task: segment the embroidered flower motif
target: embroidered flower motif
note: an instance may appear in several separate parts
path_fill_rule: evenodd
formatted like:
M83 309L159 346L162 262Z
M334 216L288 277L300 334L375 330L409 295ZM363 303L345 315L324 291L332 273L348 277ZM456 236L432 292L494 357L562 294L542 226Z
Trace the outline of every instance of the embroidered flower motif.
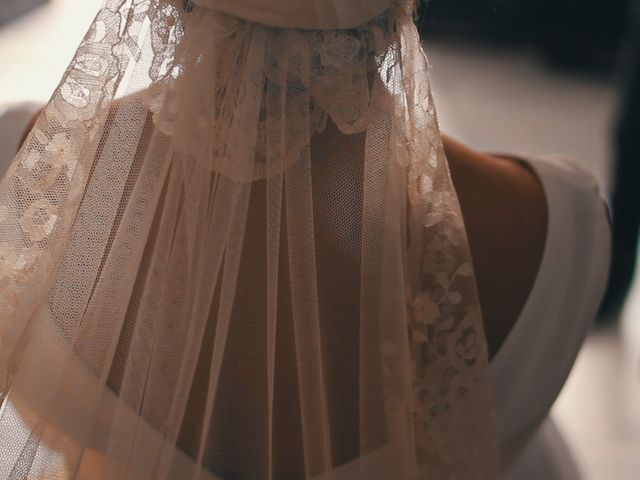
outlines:
M40 151L34 149L30 149L27 155L22 159L20 163L22 167L31 172L32 172L38 163L42 155ZM39 131L35 131L36 138L38 138L39 134L45 136ZM46 140L40 142L42 143L46 143Z
M71 134L76 138L81 138L87 130L84 122L92 117L92 113L82 109L79 109L68 103L61 101L49 103L43 113L43 118L50 127L57 128L62 128Z
M5 244L0 246L0 288L5 287L13 280L19 283L23 283L28 280L38 260L41 250L36 247L32 247L19 254L17 250L11 245Z
M447 296L447 298L451 304L456 305L462 302L462 296L460 292L452 291Z
M428 273L449 272L453 271L456 263L456 259L454 255L453 250L450 243L444 240L439 236L437 235L432 237L427 244L423 258L423 271Z
M66 102L79 110L87 109L91 100L91 90L86 81L86 74L72 65L72 68L68 70L65 81L59 88L59 93Z
M45 151L48 152L47 159L48 162L53 165L66 165L66 160L72 153L71 143L66 133L56 133L51 139L45 147Z
M79 77L84 74L85 78L89 77L102 78L108 73L110 66L110 58L103 55L104 54L92 52L88 50L80 50L74 59L74 71L77 71Z
M344 66L354 61L360 53L361 47L361 42L352 35L346 32L332 32L332 34L326 34L322 36L322 42L319 49L321 64L325 67L332 67L336 69L340 69Z
M33 131L33 136L38 143L30 146L20 164L26 171L19 174L20 178L31 187L39 190L49 188L54 185L64 169L68 181L70 182L77 165L77 160L74 156L74 147L69 133L64 132L56 133L49 140L43 131L37 129Z
M423 292L413 298L410 304L412 317L417 321L424 324L429 324L433 322L435 318L440 315L440 310L438 305L431 297L429 293Z
M55 215L56 207L44 198L29 205L21 219L20 224L23 231L31 241L36 242L41 241L51 234L58 217Z
M463 360L467 362L474 362L479 352L477 344L475 332L468 330L470 331L463 332L461 338L457 341L455 349L456 355Z
M14 265L15 271L15 278L18 283L24 283L28 281L40 257L42 250L36 246L32 246L19 255Z
M457 215L458 207L458 201L456 196L450 192L435 190L425 189L424 198L428 212L440 214L442 217L447 219L447 223L457 230L464 228L462 223L457 221L459 216ZM430 161L433 161L433 169L442 161L437 155L430 158Z
M53 184L62 170L64 169L68 180L71 180L77 164L77 159L73 158L73 151L71 142L66 133L58 133L53 136L47 144L45 148L46 155L45 160L49 166L49 170L47 177L46 184L49 185Z
M471 264L469 263L463 263L456 271L454 275L467 277L471 277L473 274L473 268Z
M464 230L457 225L453 222L445 222L443 225L443 233L447 239L453 246L457 247L463 245L466 241Z
M423 217L422 222L423 226L427 228L435 226L437 224L443 220L443 216L441 212L434 212L426 213Z
M6 281L10 279L13 274L18 257L17 253L14 247L10 245L5 244L0 246L0 286L5 286Z
M455 323L453 316L446 316L439 321L437 325L437 330L441 332L444 331L450 331L454 329Z

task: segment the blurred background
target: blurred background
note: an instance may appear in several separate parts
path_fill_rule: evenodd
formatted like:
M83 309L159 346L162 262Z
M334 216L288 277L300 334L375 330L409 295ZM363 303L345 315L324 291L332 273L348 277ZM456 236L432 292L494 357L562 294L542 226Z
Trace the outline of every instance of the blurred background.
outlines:
M551 413L566 442L582 478L593 480L640 480L640 269L636 263L640 207L640 104L640 0L626 0L430 0L420 22L442 129L475 147L493 152L508 151L538 154L553 152L569 155L592 171L599 180L601 190L611 205L614 219L614 255L610 288L599 318L579 357L565 386Z
M419 22L431 68L431 77L442 130L477 148L494 152L565 153L583 164L597 176L603 193L613 205L619 254L615 260L616 290L580 354L569 379L551 414L565 439L582 477L589 480L636 480L640 478L640 274L634 277L640 191L635 185L640 179L640 128L637 117L640 112L640 41L640 23L634 28L632 11L639 12L638 1L626 0L431 0ZM15 150L16 129L23 129L27 116L50 97L102 0L0 0L0 169L3 173Z

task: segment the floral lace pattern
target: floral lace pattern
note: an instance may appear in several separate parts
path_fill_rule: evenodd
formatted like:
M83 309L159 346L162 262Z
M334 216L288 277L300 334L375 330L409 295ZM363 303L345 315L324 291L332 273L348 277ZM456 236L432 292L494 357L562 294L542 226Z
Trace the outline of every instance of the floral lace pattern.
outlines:
M98 14L86 35L65 75L64 80L41 115L0 184L0 269L3 285L0 291L0 309L3 313L0 331L0 364L6 365L11 352L26 325L17 322L19 318L26 318L37 302L38 295L21 294L27 286L32 288L46 281L53 271L55 237L63 237L70 226L74 210L73 205L87 172L86 165L79 169L82 160L87 161L91 154L91 140L95 138L105 117L98 116L99 108L113 96L114 90L126 67L126 44L138 30L122 8L122 1L109 0ZM7 384L9 372L3 367L0 373L2 383ZM132 26L126 35L120 36L119 29L127 24ZM41 278L35 278L36 271Z
M190 33L176 48L174 68L167 72L167 76L146 91L145 103L154 114L154 121L162 131L173 136L175 149L196 159L209 159L209 168L238 179L253 180L278 174L292 164L308 146L310 135L323 129L328 114L344 133L362 132L369 125L377 107L367 77L378 69L383 58L375 52L386 52L395 40L384 17L360 29L345 31L305 31L273 29L237 19L212 11L205 11L184 20L183 28ZM195 124L190 116L180 115L177 106L190 105L190 111L197 111ZM264 152L266 144L278 145L279 151ZM240 72L235 70L236 65L250 65L249 69ZM257 159L246 153L255 149L260 152ZM208 85L208 88L194 88L194 85Z
M428 66L405 2L400 2L382 16L357 29L341 31L310 31L269 28L198 7L187 13L179 0L107 0L83 41L62 82L0 184L0 389L7 395L21 354L21 341L62 260L72 230L84 221L77 214L107 141L101 137L114 115L150 114L158 136L167 139L168 158L187 159L205 170L237 183L236 193L252 182L278 180L307 159L312 137L324 131L330 119L344 135L367 134L366 155L372 155L376 138L387 134L392 150L380 149L392 164L383 193L396 190L396 199L407 215L383 225L388 242L403 238L405 305L391 317L406 317L406 344L382 338L374 351L380 350L389 442L398 437L414 438L418 471L439 478L494 478L497 469L487 353L474 276L461 213L448 173L429 85ZM130 112L110 113L112 103L132 92L142 99ZM126 86L132 65L145 73ZM120 131L114 136L141 135L133 129ZM410 432L399 431L405 420L413 425ZM408 375L410 385L405 384L398 372Z

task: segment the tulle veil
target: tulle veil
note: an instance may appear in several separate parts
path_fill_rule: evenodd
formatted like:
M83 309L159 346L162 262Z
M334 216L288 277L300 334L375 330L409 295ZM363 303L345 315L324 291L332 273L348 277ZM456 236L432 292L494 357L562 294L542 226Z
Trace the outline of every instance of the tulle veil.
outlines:
M473 270L459 205L449 175L428 80L428 67L407 1L315 1L296 12L309 15L298 25L260 23L260 18L282 20L288 2L256 0L105 0L60 83L0 184L0 478L13 479L410 479L497 479L497 446L486 347Z

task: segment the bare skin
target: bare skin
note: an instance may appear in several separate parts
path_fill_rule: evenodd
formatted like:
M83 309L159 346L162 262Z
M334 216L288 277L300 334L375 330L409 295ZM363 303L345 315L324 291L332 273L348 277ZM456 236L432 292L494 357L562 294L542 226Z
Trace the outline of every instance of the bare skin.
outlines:
M538 178L529 168L512 158L504 158L475 151L444 135L444 144L454 185L457 192L464 218L477 277L478 288L490 355L493 357L516 321L527 299L539 267L545 243L547 224L547 210L545 194Z
M547 219L547 207L543 189L536 175L527 167L512 158L502 157L476 151L443 134L444 146L454 186L458 195L465 222L477 278L479 294L490 357L494 356L508 334L523 308L536 276L545 244ZM37 113L24 131L21 144L33 126L37 118Z

